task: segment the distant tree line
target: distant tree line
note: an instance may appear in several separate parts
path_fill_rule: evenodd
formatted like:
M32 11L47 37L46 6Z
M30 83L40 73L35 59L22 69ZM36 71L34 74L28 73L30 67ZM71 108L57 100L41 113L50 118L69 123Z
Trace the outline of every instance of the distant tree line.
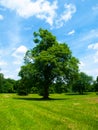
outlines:
M16 87L16 83L17 81L13 79L9 78L4 78L4 74L2 73L0 73L0 93L15 93L17 89Z
M9 79L5 79L3 74L1 72L0 75L0 93L17 93L20 95L27 95L30 93L37 93L42 96L43 96L44 99L48 99L50 93L58 93L73 92L81 94L84 94L84 92L91 92L98 91L98 76L95 81L93 80L92 76L87 75L86 73L82 72L79 71L79 60L73 56L71 51L67 44L65 43L59 43L56 38L56 37L51 34L48 30L41 29L40 28L38 32L34 32L34 41L36 45L34 48L27 51L24 58L24 63L25 63L21 68L19 75L21 79L16 81L12 79L8 78Z
M86 92L96 92L98 95L98 75L96 79L97 80L93 80L92 76L89 76L83 72L81 72L80 71L79 76L73 83L68 84L62 83L59 81L57 83L53 83L50 87L49 89L49 93L65 93L69 92L73 93L74 91L74 93L83 94ZM30 80L26 79L24 83L22 79L18 80L16 80L9 78L4 78L4 76L1 72L0 75L0 93L18 93L20 95L28 95L30 93L34 94L35 93L39 93L41 96L41 91L40 93L38 87L35 87L33 81L32 83L32 79Z

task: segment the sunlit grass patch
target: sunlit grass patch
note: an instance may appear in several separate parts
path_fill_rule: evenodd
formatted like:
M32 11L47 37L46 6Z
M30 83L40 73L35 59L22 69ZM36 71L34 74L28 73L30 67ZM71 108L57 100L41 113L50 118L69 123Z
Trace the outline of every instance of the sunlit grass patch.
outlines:
M82 95L74 95L58 94L54 94L50 95L51 100L41 100L43 99L39 96L35 94L27 96L19 96L15 94L1 94L0 97L0 130L98 130L98 97L96 94Z

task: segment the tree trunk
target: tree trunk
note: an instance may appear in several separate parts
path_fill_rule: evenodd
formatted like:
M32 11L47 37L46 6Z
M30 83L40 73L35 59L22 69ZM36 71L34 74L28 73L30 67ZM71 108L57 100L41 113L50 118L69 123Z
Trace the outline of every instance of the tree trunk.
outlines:
M43 100L44 99L49 99L49 86L47 85L48 86L44 86Z

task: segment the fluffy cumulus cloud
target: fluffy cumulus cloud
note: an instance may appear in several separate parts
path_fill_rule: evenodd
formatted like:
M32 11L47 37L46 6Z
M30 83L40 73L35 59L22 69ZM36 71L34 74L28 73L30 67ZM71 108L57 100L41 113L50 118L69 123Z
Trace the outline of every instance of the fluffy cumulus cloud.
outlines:
M64 6L64 10L62 10L62 15L61 13L58 17L57 11L58 7L58 3L57 0L55 0L52 2L51 2L48 0L33 0L35 1L27 0L0 0L0 5L1 5L12 10L16 11L16 13L20 16L24 18L28 18L32 16L34 16L40 19L44 20L52 26L54 25L59 28L63 26L64 22L66 22L72 18L72 16L76 11L76 7L72 4L65 4Z
M57 1L55 1L52 3L48 2L50 1L44 0L38 0L34 1L28 0L1 0L0 3L1 5L12 10L16 11L18 15L19 14L21 17L28 18L32 16L35 16L41 19L45 19L47 23L48 22L51 26L53 24L53 20L56 15L55 11L57 8Z
M28 49L24 46L22 45L20 46L14 51L12 55L15 59L16 60L12 63L19 65L21 65L21 64L23 61L24 56L27 50Z

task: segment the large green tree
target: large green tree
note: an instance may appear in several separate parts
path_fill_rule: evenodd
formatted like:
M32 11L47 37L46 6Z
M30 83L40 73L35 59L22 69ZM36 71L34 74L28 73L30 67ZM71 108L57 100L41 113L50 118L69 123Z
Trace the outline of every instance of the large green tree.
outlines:
M25 65L26 67L22 68L19 74L22 78L23 80L24 76L27 80L28 78L25 77L29 77L29 80L32 80L33 85L37 87L39 91L39 92L43 97L44 99L48 99L49 97L49 89L52 84L58 82L58 80L62 83L68 84L69 82L73 81L76 76L78 72L78 66L79 60L72 56L72 52L71 51L66 43L58 43L55 36L54 36L47 30L41 29L40 28L38 32L34 32L34 41L36 44L36 46L32 49L27 51L27 52L24 59L25 59ZM29 66L31 66L32 67L27 67ZM26 69L27 68L27 71Z

